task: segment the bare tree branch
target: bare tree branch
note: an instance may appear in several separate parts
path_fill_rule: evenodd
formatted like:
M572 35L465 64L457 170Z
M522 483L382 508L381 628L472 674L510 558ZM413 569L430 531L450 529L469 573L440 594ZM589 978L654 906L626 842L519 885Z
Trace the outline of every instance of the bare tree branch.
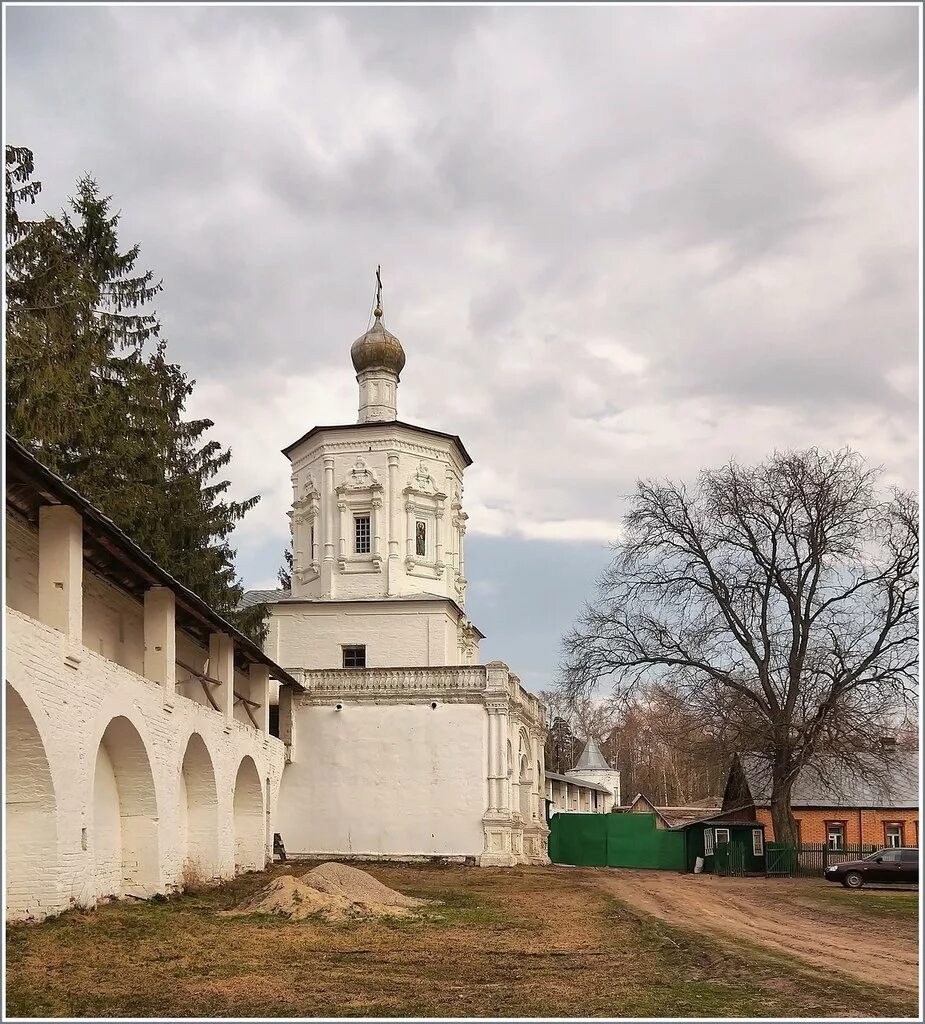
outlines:
M715 471L703 471L694 491L675 483L640 482L612 563L599 582L598 598L584 609L574 630L565 638L562 694L573 702L599 692L605 683L624 696L668 682L696 714L710 717L743 748L769 755L773 764L772 814L778 839L795 835L789 794L800 771L824 753L828 763L877 748L882 728L899 721L915 701L918 672L918 504L914 495L896 490L885 496L876 491L878 475L854 451L811 451L776 453L759 466L743 467L733 462Z

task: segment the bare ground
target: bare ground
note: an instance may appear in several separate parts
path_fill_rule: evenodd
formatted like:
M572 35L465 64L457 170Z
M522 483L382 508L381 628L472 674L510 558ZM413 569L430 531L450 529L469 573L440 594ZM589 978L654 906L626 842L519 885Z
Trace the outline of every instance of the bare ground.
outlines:
M501 869L375 864L363 865L377 880L407 895L436 900L416 920L293 921L266 915L227 917L222 912L243 904L276 877L303 873L308 865L288 864L214 888L158 902L123 902L70 913L43 924L7 929L6 966L7 1016L160 1017L695 1017L910 1017L917 1010L914 992L886 982L882 968L874 985L810 966L796 958L715 941L703 914L684 909L691 897L708 908L706 880L669 875L556 867ZM817 909L793 907L788 918L795 932L811 923ZM779 914L776 894L772 903L758 896L748 904L751 916ZM748 900L747 887L766 892L763 879L733 888L737 899ZM842 925L859 939L867 923L842 916ZM645 897L650 913L638 908L638 891L660 888L664 891ZM915 929L914 921L900 920L902 935Z
M730 944L744 940L775 952L783 952L815 966L838 971L864 983L886 985L914 993L918 983L918 939L915 912L889 916L881 913L881 902L911 901L917 906L917 893L865 889L849 893L821 879L730 878L654 871L606 870L600 873L601 885L627 904L677 926L700 931L706 929Z

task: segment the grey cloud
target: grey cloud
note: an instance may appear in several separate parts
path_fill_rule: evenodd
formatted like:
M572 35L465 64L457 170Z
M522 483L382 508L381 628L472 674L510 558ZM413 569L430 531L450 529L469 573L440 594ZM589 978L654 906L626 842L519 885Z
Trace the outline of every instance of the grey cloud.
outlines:
M471 500L501 510L507 529L550 519L616 519L637 475L694 474L704 460L763 454L773 431L792 443L835 443L870 422L865 449L914 480L915 395L898 392L894 382L917 357L916 217L915 147L916 13L908 7L462 8L8 8L8 140L33 147L48 208L60 206L78 174L91 170L123 210L123 238L142 243L142 260L166 280L158 305L175 359L225 395L255 397L255 415L282 418L280 381L335 370L350 382L349 344L367 326L374 265L384 264L387 320L409 352L400 395L403 415L461 434L485 471L469 489ZM232 467L243 493L269 477L266 461L250 454ZM248 453L247 424L218 410L219 437ZM624 361L602 358L601 345L618 345ZM276 529L283 544L287 524L281 508Z

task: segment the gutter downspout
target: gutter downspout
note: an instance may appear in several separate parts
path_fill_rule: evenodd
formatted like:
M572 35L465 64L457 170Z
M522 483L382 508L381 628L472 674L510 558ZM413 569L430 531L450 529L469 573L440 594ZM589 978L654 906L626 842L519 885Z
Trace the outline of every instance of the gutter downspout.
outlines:
M859 845L861 848L861 854L863 857L863 834L862 817L863 813L861 808L858 808L859 841Z

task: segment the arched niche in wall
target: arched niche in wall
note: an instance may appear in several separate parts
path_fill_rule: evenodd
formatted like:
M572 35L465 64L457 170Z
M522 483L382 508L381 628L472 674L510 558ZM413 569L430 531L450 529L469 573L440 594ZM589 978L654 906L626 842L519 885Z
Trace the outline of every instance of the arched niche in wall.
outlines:
M129 718L119 716L110 721L102 737L96 755L93 790L93 821L90 837L96 893L99 897L131 895L146 898L162 890L157 801L149 757L143 740Z
M255 764L251 756L245 756L240 763L236 776L233 802L235 866L235 871L262 870L265 866L265 833L262 784Z
M207 881L219 876L218 824L218 800L213 763L205 742L198 733L192 733L188 741L181 768L179 818L184 856L182 881L185 886Z
M45 747L34 718L18 692L6 682L6 829L4 839L6 850L6 920L40 919L60 908L58 839L56 797Z

